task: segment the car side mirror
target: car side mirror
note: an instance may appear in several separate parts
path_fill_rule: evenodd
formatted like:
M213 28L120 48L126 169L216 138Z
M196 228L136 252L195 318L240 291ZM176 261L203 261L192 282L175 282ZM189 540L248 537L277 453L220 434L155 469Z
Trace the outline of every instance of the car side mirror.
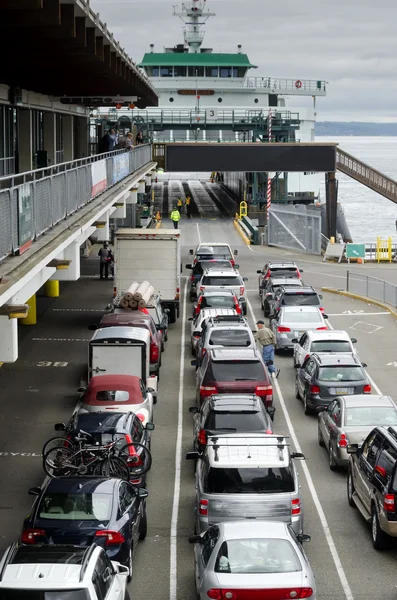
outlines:
M243 281L248 282L248 278L247 277L243 277Z
M144 488L139 488L139 489L138 493L140 498L147 498L149 494L148 495L148 490Z
M189 321L193 321L193 317L189 317L188 320Z
M323 295L320 294L317 296L321 299L323 299Z
M191 366L197 366L197 361L196 360L192 360L191 362Z
M146 389L146 392L151 393L155 393L155 390L153 388L149 387Z
M324 319L328 319L328 315L324 314L322 315Z
M258 274L262 274L262 270L257 270L256 273Z
M278 316L274 313L270 313L268 318L270 319L268 320L274 319Z
M155 424L151 422L148 422L146 425L146 430L151 431L155 429Z
M106 310L111 310L113 306L112 304L109 304L106 306Z
M235 269L239 269L240 267L240 265L235 263L234 266Z
M365 368L368 366L367 363L362 362L361 365Z
M233 253L235 257L236 256L238 255L238 250L237 249L235 250L234 251Z
M354 344L357 343L357 339L355 338L351 338L351 342Z
M66 431L66 425L63 423L56 423L54 426L54 430L57 431Z
M193 249L190 249L189 252L190 255L193 255L194 252Z
M192 264L187 264L186 263L185 268L191 270L192 268Z
M359 445L357 444L348 444L348 445L346 449L347 454L357 454L359 449Z
M266 408L266 411L269 415L272 421L274 420L274 415L276 411L276 408L274 407L270 407Z
M299 343L299 340L297 338L293 338L292 341L292 343Z
M306 542L310 542L311 540L311 536L306 534L305 534L302 533L297 535L297 538L300 543Z
M97 330L100 327L96 324L91 324L88 326L88 330L93 331Z
M117 564L117 571L120 575L124 575L128 576L130 571L129 572L129 568L123 565L119 564Z
M185 455L186 460L198 460L200 457L201 456L199 452L193 451L189 452Z
M204 541L201 535L193 535L188 538L188 542L193 544L197 543L202 544L204 543Z
M193 414L197 414L199 412L199 408L196 406L192 406L188 408L189 412Z
M85 387L79 387L77 390L78 393L83 394L86 392L87 388Z
M36 496L40 495L41 491L42 491L40 487L33 487L28 490L28 494L31 495Z
M299 269L299 272L302 273L304 272L303 269Z
M291 453L291 458L299 460L305 460L305 455L302 453L298 452L295 452Z

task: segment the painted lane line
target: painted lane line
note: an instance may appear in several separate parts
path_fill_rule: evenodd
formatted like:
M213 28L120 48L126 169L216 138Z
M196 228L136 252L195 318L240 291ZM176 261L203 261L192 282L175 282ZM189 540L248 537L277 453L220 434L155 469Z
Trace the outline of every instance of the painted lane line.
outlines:
M322 506L314 485L312 477L305 461L302 461L302 466L315 507L317 511L322 528L332 557L345 595L346 600L355 600L353 595L334 541ZM298 453L302 451L285 402L277 379L273 379L272 383L276 390L279 401L286 421L290 436ZM247 304L254 323L257 321L249 300L247 300Z
M377 385L373 379L366 370L365 371L372 386L376 391L378 395L383 395L383 394L380 389ZM327 327L328 325L329 329L334 330L334 328L332 324L328 319L327 321Z
M8 456L14 457L18 456L27 457L40 457L44 456L40 453L28 452L0 452L0 457L10 457Z
M200 232L199 225L197 222L196 224L198 239L199 244L201 244L201 237Z
M91 338L32 338L32 341L37 341L56 342L60 342L58 341L67 342L89 342Z
M184 370L185 372L185 333L186 321L187 299L187 279L184 286L184 294L182 314L181 348L180 357L179 389L178 398L178 409L177 434L175 456L175 473L173 502L171 518L170 537L170 600L177 600L177 535L180 497L181 485L181 468L182 450L183 428Z
M367 312L369 313L363 312L353 312L335 313L332 314L327 312L328 316L338 316L351 317L364 316L383 315L387 315L391 314L387 311L383 312Z
M96 312L103 313L103 309L96 309L76 308L53 308L52 311L57 312Z

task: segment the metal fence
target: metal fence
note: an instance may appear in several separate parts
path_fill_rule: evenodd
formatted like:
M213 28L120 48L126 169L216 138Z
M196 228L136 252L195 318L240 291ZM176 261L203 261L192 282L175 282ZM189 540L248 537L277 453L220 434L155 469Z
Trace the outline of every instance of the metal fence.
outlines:
M151 161L152 155L151 145L141 145L130 151L117 151L57 165L50 168L0 178L0 260L11 254L15 254L62 220L132 173Z
M269 212L268 231L268 245L273 246L316 254L321 254L321 209L295 205L290 206L273 204Z
M387 281L370 276L355 272L347 271L346 291L350 292L383 302L397 308L397 286Z

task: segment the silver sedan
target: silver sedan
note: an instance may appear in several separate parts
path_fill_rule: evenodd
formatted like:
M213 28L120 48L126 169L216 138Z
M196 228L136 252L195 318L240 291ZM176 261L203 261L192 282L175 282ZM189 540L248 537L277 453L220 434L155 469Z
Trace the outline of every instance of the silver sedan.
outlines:
M304 534L297 536L288 524L281 522L257 521L232 521L211 526L206 532L189 538L189 542L195 543L195 575L197 595L200 600L217 599L244 600L244 598L308 598L316 600L316 589L314 575L301 545L305 541L310 541L310 537Z
M327 330L327 326L324 319L328 318L327 315L323 315L318 307L308 306L301 307L295 306L283 306L279 311L276 317L270 320L270 326L275 336L276 340L275 346L276 350L286 350L293 349L295 344L294 340L298 339L302 336L304 332L311 330Z
M327 448L329 455L329 466L332 471L340 467L347 467L349 456L346 449L349 444L361 444L375 426L397 426L397 407L389 396L369 395L360 395L342 396L334 399L329 405L328 409L318 414L318 443Z

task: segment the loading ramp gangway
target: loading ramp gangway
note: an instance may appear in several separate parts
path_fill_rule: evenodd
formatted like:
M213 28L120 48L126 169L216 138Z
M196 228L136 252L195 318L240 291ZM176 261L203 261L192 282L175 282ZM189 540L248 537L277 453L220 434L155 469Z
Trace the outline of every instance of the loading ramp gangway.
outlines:
M360 160L337 147L336 155L337 169L357 181L395 203L397 203L397 182Z

